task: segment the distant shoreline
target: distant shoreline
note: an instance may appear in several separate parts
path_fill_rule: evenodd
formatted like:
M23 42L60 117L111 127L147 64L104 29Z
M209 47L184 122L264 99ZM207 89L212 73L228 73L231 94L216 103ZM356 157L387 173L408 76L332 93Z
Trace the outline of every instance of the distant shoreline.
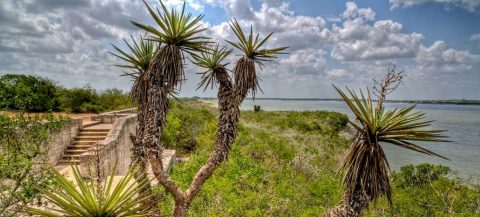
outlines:
M480 106L480 100L387 100L387 103L406 103L427 104L434 104L465 105L475 105ZM314 98L255 98L255 100L269 100L290 101L344 101L341 99L336 99ZM192 97L201 101L216 100L218 99L216 98L210 97L204 98L196 97ZM252 98L248 98L245 100L253 100Z

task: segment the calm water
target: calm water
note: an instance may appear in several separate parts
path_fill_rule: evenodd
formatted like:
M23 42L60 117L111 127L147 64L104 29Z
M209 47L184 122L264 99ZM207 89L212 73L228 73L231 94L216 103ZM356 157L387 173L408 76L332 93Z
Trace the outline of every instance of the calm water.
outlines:
M389 160L392 169L397 170L402 166L408 164L429 163L442 164L450 167L458 172L460 176L465 177L472 175L480 175L480 106L460 105L417 104L417 109L426 113L429 120L437 120L432 124L432 128L448 130L445 134L450 137L451 143L442 143L420 142L418 144L424 147L449 158L450 161L421 154L392 145L386 144L382 144ZM344 102L336 101L309 101L275 100L246 100L242 105L242 110L252 110L254 105L260 105L263 110L270 111L290 111L323 110L334 111L346 114L352 119L353 115ZM401 103L386 104L386 107L405 107L410 104Z

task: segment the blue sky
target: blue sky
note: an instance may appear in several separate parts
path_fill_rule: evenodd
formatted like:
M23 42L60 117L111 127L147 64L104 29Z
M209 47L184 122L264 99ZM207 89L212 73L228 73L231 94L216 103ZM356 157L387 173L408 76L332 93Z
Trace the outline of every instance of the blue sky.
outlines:
M194 14L205 14L202 24L209 28L204 34L225 45L224 39L234 39L228 27L229 18L237 18L243 27L253 26L254 30L263 35L275 32L267 46L289 46L289 54L267 64L265 69L259 72L263 91L258 97L338 98L330 84L360 88L372 85L372 78L380 79L391 63L399 69L405 69L407 76L405 83L390 97L394 99L480 99L480 7L480 0L379 0L339 1L297 0L187 0L187 9ZM67 0L23 1L5 0L0 7L0 74L15 72L47 77L66 87L80 87L89 84L96 89L117 88L128 91L131 85L129 78L119 76L123 70L113 66L120 62L107 53L112 50L112 43L123 47L121 39L131 35L138 36L143 33L130 24L129 19L154 25L141 1L119 0ZM204 92L195 90L200 77L194 73L201 71L187 62L187 80L181 91L181 96L215 96L215 90ZM184 1L178 0L166 0L166 5L178 9ZM158 6L158 0L148 0L152 6ZM232 56L229 60L233 64L238 56Z

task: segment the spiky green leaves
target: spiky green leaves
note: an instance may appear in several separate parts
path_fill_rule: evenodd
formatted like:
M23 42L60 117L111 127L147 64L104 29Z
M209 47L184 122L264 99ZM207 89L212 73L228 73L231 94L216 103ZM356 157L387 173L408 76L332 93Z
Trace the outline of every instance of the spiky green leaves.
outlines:
M237 61L234 69L235 83L240 95L246 95L249 90L251 90L254 97L258 88L259 90L259 79L256 74L255 64L258 64L260 67L263 66L262 61L265 61L276 58L278 54L283 54L282 51L288 48L287 47L283 47L267 49L263 47L273 33L271 33L261 40L258 33L254 38L253 28L250 26L250 33L246 37L240 25L236 20L231 20L230 25L238 41L236 42L225 40L230 44L244 53L244 57L243 57Z
M53 180L56 182L57 186L44 189L40 189L43 194L47 199L58 207L54 210L47 210L35 208L27 208L28 212L35 215L54 217L59 216L148 216L151 212L151 207L145 206L145 204L152 195L145 195L140 192L141 187L149 183L148 179L135 182L134 175L136 171L136 167L131 167L125 175L114 186L115 171L115 167L100 190L93 181L85 181L81 175L77 166L72 166L73 173L76 186L56 170L52 170L53 176Z
M208 52L203 52L198 55L192 55L193 59L194 59L194 63L200 67L207 69L207 70L198 74L202 74L201 80L198 86L200 89L203 85L205 91L210 85L211 89L215 83L217 83L216 79L217 77L216 73L222 68L226 68L224 67L229 63L222 63L225 58L232 52L225 47L220 48L217 44L215 47Z
M424 120L426 114L419 112L412 112L416 105L401 109L384 110L383 106L374 106L370 94L366 97L361 93L361 98L354 92L347 88L349 96L335 86L334 86L355 116L359 123L350 122L353 127L359 132L358 136L352 145L342 158L339 169L344 172L343 184L347 191L347 200L356 200L351 204L361 204L358 212L367 207L371 200L375 200L385 194L391 205L391 191L388 174L389 170L388 161L380 143L385 142L418 152L439 157L443 157L431 151L412 143L412 141L423 141L446 142L445 136L441 135L442 130L432 130L424 129L433 122Z
M285 54L281 52L289 47L283 47L266 49L262 47L267 41L273 33L268 34L266 38L260 39L260 35L258 33L254 38L253 28L254 27L250 26L250 33L246 36L237 20L232 20L229 24L234 33L238 40L237 42L226 40L230 44L243 52L245 56L251 59L263 61L266 60L276 58L278 54Z
M443 158L446 158L417 145L410 141L422 141L445 142L449 141L445 139L447 137L440 134L445 130L430 130L424 129L432 124L432 121L425 121L425 113L419 112L412 112L416 105L412 105L406 108L389 110L382 109L378 110L373 104L369 93L366 99L362 92L360 99L357 94L349 89L347 89L352 100L342 91L336 87L335 88L359 121L361 125L351 122L352 126L360 132L368 133L368 138L374 139L379 142L384 142L389 143L418 152Z
M137 42L131 35L132 45L124 39L125 43L130 51L124 51L118 47L114 45L112 45L118 53L108 52L111 54L128 63L127 64L121 65L115 65L123 68L132 69L134 72L125 72L125 75L130 76L134 78L138 78L140 74L143 74L148 68L150 64L154 54L157 49L154 42L145 40L142 36Z
M185 2L180 13L175 10L168 10L161 0L160 2L162 9L162 13L157 7L156 12L144 1L148 11L159 27L159 29L146 25L131 21L134 25L152 34L150 40L156 41L168 45L174 45L187 52L194 52L201 51L206 49L205 45L209 43L208 38L203 36L198 35L206 29L201 26L200 22L204 15L193 17L191 13L185 14Z

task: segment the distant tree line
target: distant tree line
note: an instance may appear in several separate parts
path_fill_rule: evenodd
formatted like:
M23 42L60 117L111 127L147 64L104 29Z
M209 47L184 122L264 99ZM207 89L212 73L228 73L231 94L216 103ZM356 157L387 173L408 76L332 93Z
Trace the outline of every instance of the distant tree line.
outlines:
M80 113L91 112L96 113L111 110L127 108L133 106L128 95L119 89L109 89L102 91L98 91L87 85L82 88L78 88L68 89L58 85L54 81L37 76L18 74L6 74L0 77L0 110L20 110L30 112L49 112L47 111Z

